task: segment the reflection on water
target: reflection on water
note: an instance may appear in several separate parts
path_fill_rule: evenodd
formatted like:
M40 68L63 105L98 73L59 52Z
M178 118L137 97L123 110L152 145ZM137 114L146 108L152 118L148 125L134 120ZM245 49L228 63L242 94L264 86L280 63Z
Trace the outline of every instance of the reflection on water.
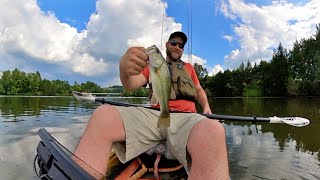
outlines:
M316 179L320 178L319 169L319 161L316 157L316 154L297 151L296 147L298 146L297 141L293 140L288 140L282 144L275 138L273 132L263 132L264 125L245 125L243 126L230 124L226 127L228 152L231 172L233 179Z
M310 99L304 98L298 99L272 98L215 98L210 100L211 105L215 113L232 115L257 116L300 116L308 118L312 122L309 126L301 128L292 127L284 124L256 124L236 122L223 122L226 129L228 152L231 176L232 179L320 179L320 132L318 131L320 127L320 99L314 98ZM79 139L92 112L98 104L80 103L75 100L71 97L0 97L0 179L30 179L35 178L32 168L32 160L39 139L36 134L39 128L44 127L58 140L70 150L73 151ZM112 98L111 100L137 104L145 104L149 102L144 98L125 98L121 99L117 98Z

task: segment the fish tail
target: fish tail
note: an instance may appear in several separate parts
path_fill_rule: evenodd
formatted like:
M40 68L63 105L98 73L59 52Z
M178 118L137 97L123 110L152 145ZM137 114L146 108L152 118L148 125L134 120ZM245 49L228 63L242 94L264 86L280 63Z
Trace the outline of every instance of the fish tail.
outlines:
M170 126L170 112L168 111L162 111L160 115L157 123L157 127L160 128L162 127L167 128Z

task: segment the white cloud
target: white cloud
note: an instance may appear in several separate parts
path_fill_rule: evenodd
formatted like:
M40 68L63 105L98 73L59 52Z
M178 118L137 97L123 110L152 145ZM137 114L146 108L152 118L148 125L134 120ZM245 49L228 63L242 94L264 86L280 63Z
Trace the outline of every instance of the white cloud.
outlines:
M70 58L74 48L81 39L81 34L78 34L75 28L69 26L68 24L60 23L52 13L45 13L41 11L35 1L23 1L23 3L18 0L14 1L4 1L0 2L1 7L0 18L1 16L0 31L0 45L2 53L6 53L11 54L19 52L27 54L32 57L41 59L47 61L63 61Z
M208 75L211 76L215 75L220 72L224 72L224 68L219 64L216 64L213 68L208 66L207 64L207 60L204 59L195 55L190 56L186 54L185 54L180 58L185 62L187 62L192 64L192 66L195 62L196 63L200 65L201 65L208 70Z
M106 69L108 68L108 64L104 63L102 60L98 61L93 57L88 54L85 53L81 55L80 54L76 54L71 58L75 61L72 61L70 62L72 69L74 72L83 74L88 76L92 75L96 75L103 74Z
M191 63L192 65L196 63L203 66L206 66L206 62L208 62L206 60L193 54L191 56L187 54L183 54L183 57L182 55L181 60L183 60L185 62Z
M285 48L290 48L296 40L300 40L302 38L307 38L314 34L320 18L320 0L311 0L305 4L294 4L284 0L278 1L272 1L272 4L268 5L260 6L254 4L246 3L242 0L223 0L220 10L226 18L228 18L234 21L233 29L234 33L233 39L239 41L239 48L232 51L227 55L225 57L225 64L226 68L233 69L239 66L242 62L246 63L249 60L259 62L261 59L266 60L270 60L272 56L273 50L279 45L280 41Z
M229 35L225 35L222 37L228 41L228 42L232 42L233 41L233 37Z
M108 58L102 56L110 55L121 56L129 46L137 46L137 45L146 47L155 44L159 47L161 47L161 35L162 37L162 45L164 48L164 43L168 38L171 32L178 30L181 30L181 24L175 23L173 18L167 16L163 19L164 8L168 5L164 5L162 1L158 0L150 1L139 0L131 1L113 1L101 0L97 2L97 13L91 16L87 28L88 35L81 43L82 48L85 49L92 54L99 57ZM162 23L164 27L162 36Z
M65 66L67 71L74 68L66 65L75 64L77 63L69 63L76 60L72 58L76 53L76 49L79 43L85 35L85 32L77 33L77 30L67 24L61 22L56 18L54 14L50 12L46 13L41 11L35 0L21 1L23 0L15 0L11 1L1 1L0 4L1 9L0 14L0 57L10 56L10 59L14 59L19 64L23 62L26 57L34 60L41 61L52 64L59 64ZM2 60L10 64L12 60L6 59ZM79 71L81 75L85 72Z
M43 12L39 7L36 0L11 0L11 1L0 1L0 51L1 65L3 65L0 70L12 69L12 67L16 67L22 70L28 69L35 70L40 67L31 67L33 61L47 66L54 65L59 67L59 71L76 74L83 76L100 77L106 81L115 84L119 84L118 60L128 47L137 45L146 47L155 44L159 47L164 51L165 43L172 31L181 30L182 26L180 23L176 23L173 18L163 14L167 5L160 0L147 1L143 0L127 1L118 1L98 0L96 3L96 11L91 16L86 30L79 32L73 27L65 23L61 23L52 12ZM196 61L202 62L201 59L195 56ZM48 72L42 72L48 76Z
M215 75L220 72L224 72L224 70L220 64L215 65L213 68L212 68L208 70L208 75L211 76Z

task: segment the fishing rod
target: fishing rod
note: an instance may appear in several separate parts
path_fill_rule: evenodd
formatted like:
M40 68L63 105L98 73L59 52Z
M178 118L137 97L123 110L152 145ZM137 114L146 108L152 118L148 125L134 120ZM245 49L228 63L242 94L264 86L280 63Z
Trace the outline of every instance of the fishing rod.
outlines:
M276 117L278 116L271 117L267 117L245 116L236 116L230 115L210 114L200 114L208 118L213 119L229 121L235 121L250 122L255 123L259 122L278 123L284 123L293 126L298 127L302 127L306 126L311 123L308 119L301 117ZM72 92L75 98L80 101L85 101L98 102L103 104L107 104L116 106L133 107L142 107L155 110L159 110L159 108L152 107L147 105L137 105L128 103L112 101L105 98L92 96L92 94L88 93L86 93ZM188 112L176 111L171 111L169 112L176 113L186 113Z

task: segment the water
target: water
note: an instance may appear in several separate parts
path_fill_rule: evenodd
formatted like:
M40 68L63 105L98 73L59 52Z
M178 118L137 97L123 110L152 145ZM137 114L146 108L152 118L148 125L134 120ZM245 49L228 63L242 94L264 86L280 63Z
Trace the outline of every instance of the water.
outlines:
M302 128L298 128L283 124L272 124L262 123L258 124L234 122L223 122L226 131L229 162L231 177L233 179L320 179L320 98L300 98L296 99L276 98L215 98L210 100L211 107L215 113L221 114L250 116L254 115L259 116L300 116L305 117L311 120L311 125ZM39 139L36 133L40 127L44 127L60 142L70 150L73 151L82 133L89 118L97 104L87 104L79 103L71 97L0 97L0 179L36 179L33 169L32 162ZM117 101L126 102L137 104L143 104L147 103L147 99L129 99L112 99Z

